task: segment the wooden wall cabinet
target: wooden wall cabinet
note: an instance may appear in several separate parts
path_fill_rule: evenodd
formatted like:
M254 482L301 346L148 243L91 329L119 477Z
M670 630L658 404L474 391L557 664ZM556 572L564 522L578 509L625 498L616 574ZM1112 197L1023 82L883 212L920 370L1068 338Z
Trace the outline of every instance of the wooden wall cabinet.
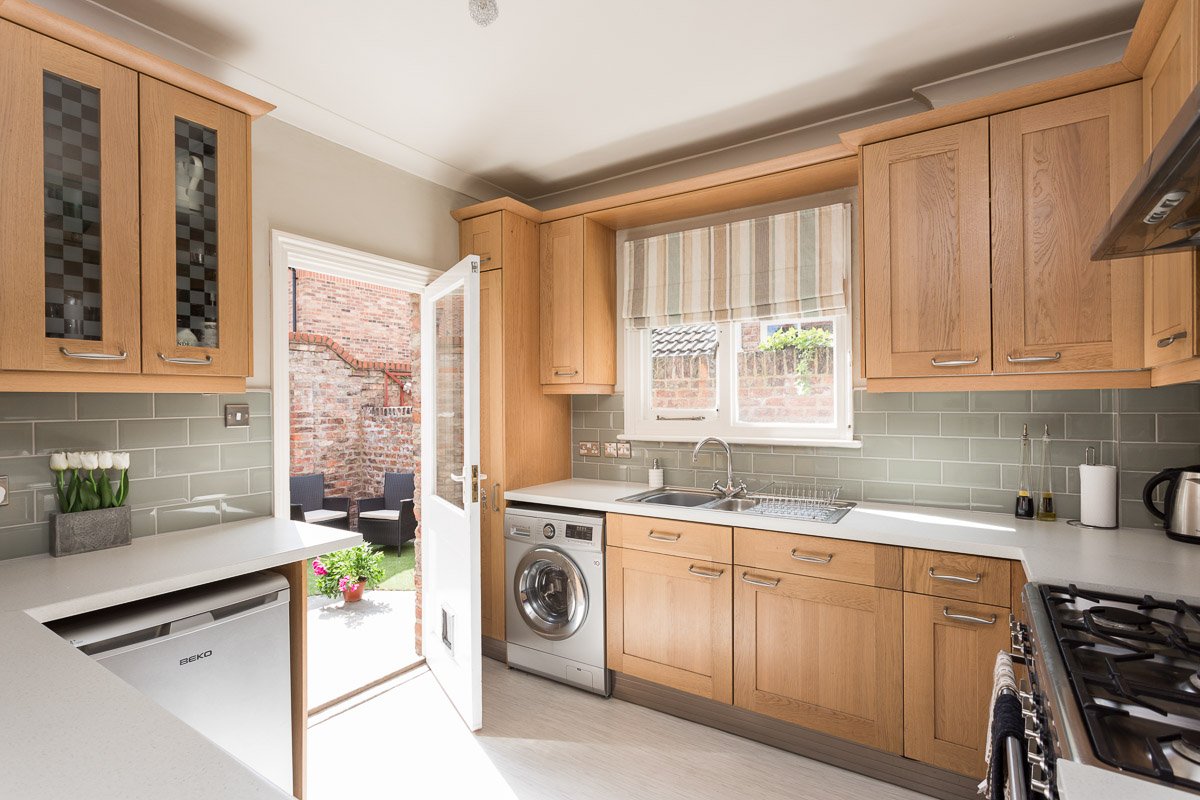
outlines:
M1139 83L1133 82L865 146L862 157L865 376L874 379L1059 373L1056 386L1070 389L1073 374L1081 387L1129 379L1100 373L1143 368L1141 261L1091 262L1091 243L1141 164ZM929 389L953 388L953 380L929 382ZM971 386L983 388L990 384L976 380Z
M616 381L616 325L615 232L586 217L580 216L541 224L541 380L545 392L560 394L612 394Z
M720 702L733 703L733 624L732 569L731 564L610 546L606 550L607 657L608 668Z
M487 500L481 499L481 552L482 636L503 642L505 638L505 594L507 586L503 532L506 490L570 477L570 454L564 443L570 440L570 406L568 397L548 396L541 391L539 358L540 328L538 224L510 211L499 211L477 225L465 220L460 229L460 255L491 253L492 261L481 265L480 300L481 420L480 471L488 477L480 482Z
M867 146L862 150L863 256L863 288L866 372L869 378L989 374L991 370L988 227L989 190L988 121L976 120Z
M739 566L735 567L734 626L735 656L734 668L735 704L743 708L894 753L903 752L902 681L902 592L887 589Z
M1154 367L1200 356L1197 317L1200 312L1200 282L1197 278L1197 255L1195 251L1145 257L1145 329L1144 344L1146 365ZM1196 0L1178 0L1149 58L1142 77L1143 157L1148 157L1192 90L1200 80L1200 2Z
M0 283L9 289L0 294L0 379L10 391L230 391L241 390L252 367L250 273L249 114L137 71L168 72L175 68L117 43L89 39L86 29L17 8L12 13L32 14L78 47L0 18L0 71L6 81L0 100L0 176L9 202L0 203ZM179 82L220 93L233 91L195 76ZM103 58L84 49L95 44L106 53ZM125 55L138 69L117 63Z
M1135 82L1004 113L991 118L992 246L992 315L995 373L1064 372L1135 369L1143 367L1142 278L1141 260L1091 261L1092 243L1141 166L1140 86Z

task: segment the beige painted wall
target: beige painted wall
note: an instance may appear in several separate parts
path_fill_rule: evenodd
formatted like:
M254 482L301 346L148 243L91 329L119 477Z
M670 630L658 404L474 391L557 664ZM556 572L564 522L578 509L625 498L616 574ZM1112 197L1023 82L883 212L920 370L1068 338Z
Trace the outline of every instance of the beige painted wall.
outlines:
M267 116L253 124L253 203L254 373L248 383L254 387L270 387L271 375L270 233L273 228L436 269L450 268L458 259L458 226L448 213L454 208L472 203L474 199L420 178Z

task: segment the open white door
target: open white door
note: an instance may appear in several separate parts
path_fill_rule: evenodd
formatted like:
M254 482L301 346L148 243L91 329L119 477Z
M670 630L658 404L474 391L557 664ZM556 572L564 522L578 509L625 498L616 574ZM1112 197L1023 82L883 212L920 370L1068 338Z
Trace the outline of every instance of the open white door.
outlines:
M480 599L480 527L479 480L480 401L479 384L479 256L469 256L431 283L424 291L421 312L422 345L421 356L422 455L421 472L421 534L423 630L423 652L430 669L471 730L478 730L482 724L482 671Z

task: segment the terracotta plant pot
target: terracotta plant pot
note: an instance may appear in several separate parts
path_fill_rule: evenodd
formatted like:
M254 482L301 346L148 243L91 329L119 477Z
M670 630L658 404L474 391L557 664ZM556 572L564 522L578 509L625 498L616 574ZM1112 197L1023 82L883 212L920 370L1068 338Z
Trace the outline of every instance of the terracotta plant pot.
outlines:
M361 581L352 588L344 590L342 593L344 601L348 603L361 601L365 588L365 581Z

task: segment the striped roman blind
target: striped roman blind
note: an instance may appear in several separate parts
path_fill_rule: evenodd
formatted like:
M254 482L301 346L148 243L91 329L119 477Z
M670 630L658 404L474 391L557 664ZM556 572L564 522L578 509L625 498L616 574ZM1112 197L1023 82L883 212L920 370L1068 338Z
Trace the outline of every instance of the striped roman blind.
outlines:
M623 311L627 327L638 328L783 316L798 317L837 314L846 308L846 281L850 260L850 203L843 203L627 241L624 247L625 291Z

